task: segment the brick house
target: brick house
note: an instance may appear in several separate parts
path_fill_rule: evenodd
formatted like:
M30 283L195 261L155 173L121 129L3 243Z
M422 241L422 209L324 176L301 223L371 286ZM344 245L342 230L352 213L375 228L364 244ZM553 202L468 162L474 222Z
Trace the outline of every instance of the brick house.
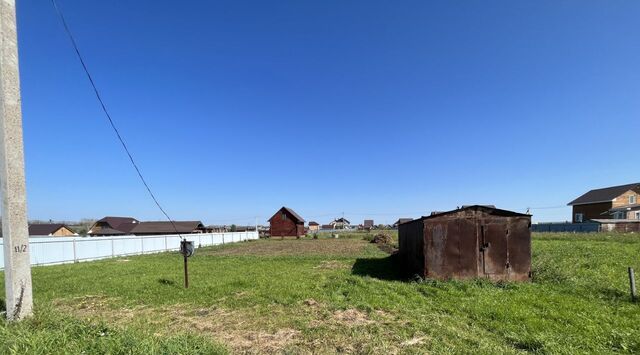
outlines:
M572 201L567 204L572 207L572 220L574 224L596 219L640 220L640 183L629 184L591 190Z
M315 232L319 231L320 227L320 224L314 221L310 221L308 224L309 231L311 232Z

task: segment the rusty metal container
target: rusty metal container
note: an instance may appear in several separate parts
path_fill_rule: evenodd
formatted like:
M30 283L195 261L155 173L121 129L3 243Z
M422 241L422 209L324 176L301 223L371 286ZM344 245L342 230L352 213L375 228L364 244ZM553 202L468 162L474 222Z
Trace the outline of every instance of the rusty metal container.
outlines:
M531 216L486 206L473 205L450 211L435 214L401 224L399 228L399 256L407 270L422 277L442 280L453 279L488 278L492 280L502 280L525 281L530 279L531 253Z

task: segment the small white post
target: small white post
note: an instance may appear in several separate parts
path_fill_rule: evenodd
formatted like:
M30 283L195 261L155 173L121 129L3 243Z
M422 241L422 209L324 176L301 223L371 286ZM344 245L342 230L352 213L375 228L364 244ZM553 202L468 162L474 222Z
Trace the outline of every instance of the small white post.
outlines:
M77 257L76 242L75 237L72 242L73 246L73 257L74 263L76 263L78 262Z
M141 242L141 254L144 254L144 237L141 236L140 238Z
M164 247L165 251L169 250L167 248L167 235L164 235Z
M114 237L112 237L111 240L111 247L112 257L115 257L114 242Z

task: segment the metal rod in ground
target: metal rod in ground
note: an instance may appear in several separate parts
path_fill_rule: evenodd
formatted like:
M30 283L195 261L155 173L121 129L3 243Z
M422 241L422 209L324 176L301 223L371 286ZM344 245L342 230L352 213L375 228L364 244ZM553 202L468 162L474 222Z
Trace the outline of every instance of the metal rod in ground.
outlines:
M184 259L184 280L185 288L187 288L189 287L188 268L188 264L187 257L185 254Z
M629 279L630 285L631 301L634 302L635 302L637 297L636 294L636 289L634 272L633 268L629 267L628 268Z

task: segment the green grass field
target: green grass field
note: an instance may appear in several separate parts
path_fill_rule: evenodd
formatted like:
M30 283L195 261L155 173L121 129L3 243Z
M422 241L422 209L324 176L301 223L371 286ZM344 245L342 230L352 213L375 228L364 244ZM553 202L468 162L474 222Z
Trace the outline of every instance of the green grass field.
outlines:
M640 304L629 301L627 266L640 270L640 236L600 234L586 235L535 235L533 243L533 281L528 283L492 283L481 280L460 282L412 281L402 280L392 257L362 239L363 234L351 234L340 239L264 240L200 249L190 261L191 287L186 291L182 286L182 259L176 252L56 266L33 268L36 317L13 325L0 320L0 353L108 353L113 354L250 352L255 353L525 353L640 353Z

